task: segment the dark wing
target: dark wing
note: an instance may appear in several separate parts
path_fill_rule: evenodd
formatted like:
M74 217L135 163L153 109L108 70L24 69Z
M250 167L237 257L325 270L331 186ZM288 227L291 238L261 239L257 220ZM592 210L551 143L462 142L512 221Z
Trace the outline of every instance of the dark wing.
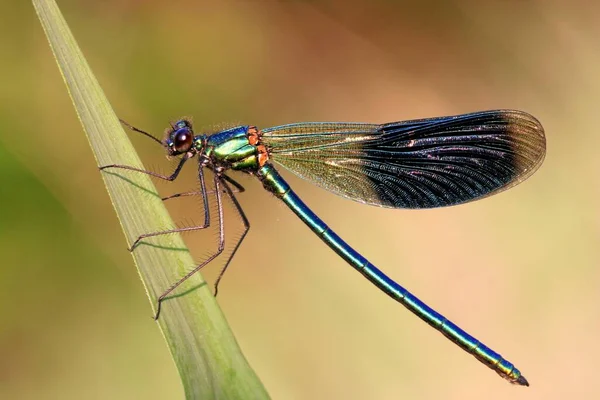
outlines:
M299 176L339 195L364 203L393 208L430 208L454 205L489 196L511 187L525 180L540 166L545 154L545 138L542 126L534 117L524 112L511 110L494 110L454 116L396 122L381 125L354 123L299 123L263 129L262 141L270 151L270 158Z

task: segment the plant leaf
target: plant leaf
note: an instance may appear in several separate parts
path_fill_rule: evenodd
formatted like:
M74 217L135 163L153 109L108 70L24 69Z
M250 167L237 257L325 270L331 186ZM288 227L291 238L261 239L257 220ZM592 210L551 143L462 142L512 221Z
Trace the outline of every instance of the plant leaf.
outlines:
M219 307L202 277L197 273L184 284L178 292L186 295L171 298L163 302L161 315L158 324L166 340L182 380L187 399L267 399L268 394L244 357ZM33 0L34 6L47 36L98 165L121 164L142 168L142 164L79 48L54 0ZM126 237L130 243L141 234L156 231L169 226L174 226L153 184L147 175L130 171L108 170L101 174ZM179 234L160 237L160 246L140 245L132 254L151 303L155 306L157 296L195 265Z

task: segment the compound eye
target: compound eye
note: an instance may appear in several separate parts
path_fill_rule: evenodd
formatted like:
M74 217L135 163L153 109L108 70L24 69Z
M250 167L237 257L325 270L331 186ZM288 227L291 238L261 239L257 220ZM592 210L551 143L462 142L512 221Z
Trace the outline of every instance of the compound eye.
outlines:
M177 153L184 153L190 150L192 146L193 142L193 135L190 129L184 128L179 130L174 134L173 141L173 147Z

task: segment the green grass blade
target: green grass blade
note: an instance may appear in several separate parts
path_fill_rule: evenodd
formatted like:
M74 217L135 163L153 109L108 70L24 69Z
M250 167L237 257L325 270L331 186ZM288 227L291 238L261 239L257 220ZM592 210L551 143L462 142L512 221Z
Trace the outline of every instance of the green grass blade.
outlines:
M265 399L269 396L241 352L229 327L210 290L200 275L196 274L178 292L186 295L172 298L164 302L159 323L181 377L187 398L195 399ZM55 2L51 0L32 0L47 36L81 122L86 133L98 165L117 163L143 168L141 163L122 127L75 41ZM132 242L139 234L163 229L173 224L152 183L146 175L133 172L103 172L102 176L128 242ZM151 302L155 306L157 296L195 265L179 235L169 235L160 239L161 248L142 244L133 252L134 260ZM151 324L151 314L149 309L148 317Z

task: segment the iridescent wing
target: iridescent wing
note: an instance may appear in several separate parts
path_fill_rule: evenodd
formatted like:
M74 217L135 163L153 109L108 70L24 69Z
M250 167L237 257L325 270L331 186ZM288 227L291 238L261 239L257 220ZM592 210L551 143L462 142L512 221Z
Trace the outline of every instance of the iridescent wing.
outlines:
M531 175L540 166L545 154L545 138L543 128L534 117L524 112L511 110L494 110L461 115L397 122L379 125L358 123L299 123L263 129L262 141L270 151L270 159L280 164L297 175L337 194L362 203L395 208L430 208L454 205L486 197L516 185Z

